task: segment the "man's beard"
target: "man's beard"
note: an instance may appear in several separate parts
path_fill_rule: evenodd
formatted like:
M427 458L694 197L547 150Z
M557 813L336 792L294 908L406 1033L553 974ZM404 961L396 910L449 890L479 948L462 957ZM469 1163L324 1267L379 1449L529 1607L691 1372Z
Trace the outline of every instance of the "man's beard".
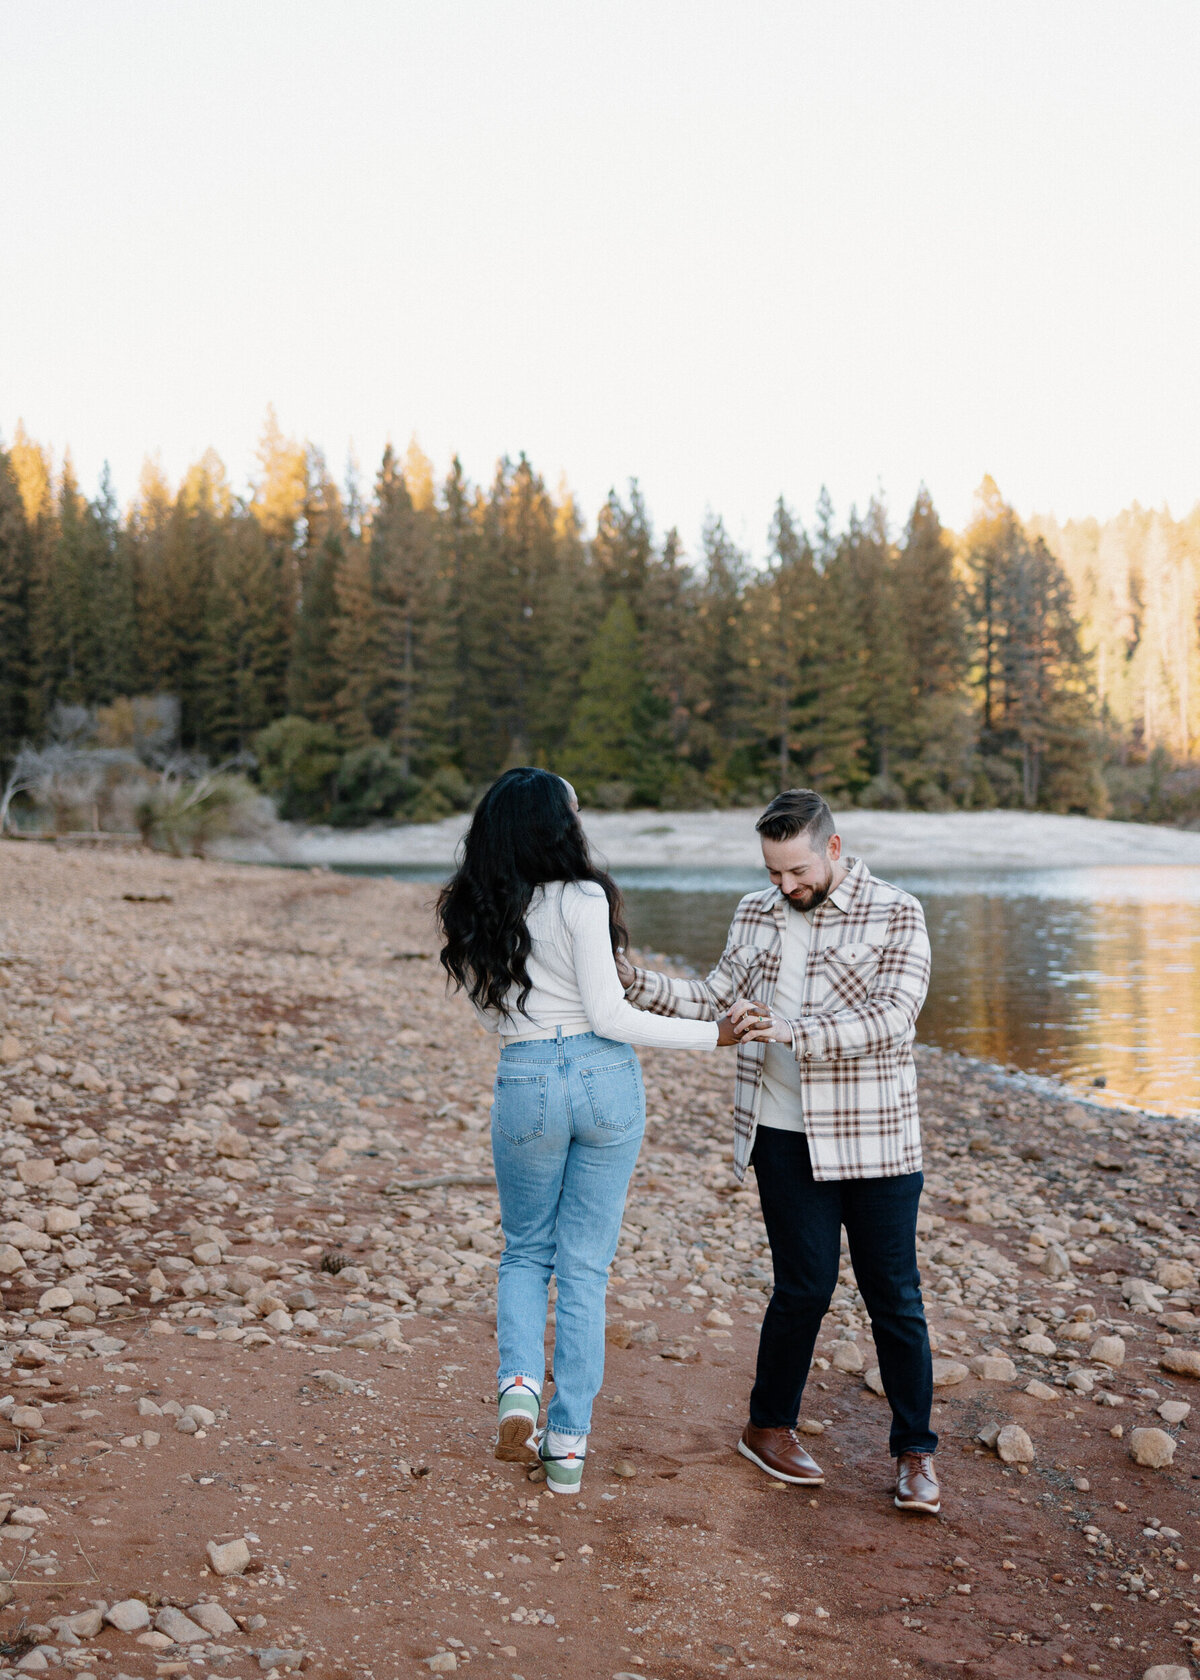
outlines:
M800 889L796 892L784 895L792 906L803 913L813 910L828 898L831 890L833 878L833 866L827 864L824 882L820 886Z

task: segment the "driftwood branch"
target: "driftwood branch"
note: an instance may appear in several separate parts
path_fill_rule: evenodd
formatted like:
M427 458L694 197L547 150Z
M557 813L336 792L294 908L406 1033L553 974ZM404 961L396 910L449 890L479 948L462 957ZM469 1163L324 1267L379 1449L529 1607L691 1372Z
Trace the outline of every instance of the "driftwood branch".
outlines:
M467 1174L445 1174L404 1181L394 1180L387 1187L388 1191L393 1193L417 1191L432 1188L454 1186L495 1186L495 1177L487 1174Z

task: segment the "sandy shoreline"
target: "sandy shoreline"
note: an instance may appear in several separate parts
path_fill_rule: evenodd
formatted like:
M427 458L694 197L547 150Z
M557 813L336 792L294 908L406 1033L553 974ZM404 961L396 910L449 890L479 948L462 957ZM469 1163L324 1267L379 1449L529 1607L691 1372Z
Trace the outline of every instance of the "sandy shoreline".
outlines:
M650 1120L610 1289L610 1355L582 1501L565 1506L490 1457L496 1216L486 1126L495 1047L439 983L426 887L0 843L0 1214L0 1446L9 1453L7 1520L0 1528L0 1636L10 1657L41 1644L46 1663L137 1677L283 1675L298 1665L332 1680L468 1671L537 1680L683 1680L742 1671L855 1680L882 1672L1017 1679L1064 1668L1127 1680L1200 1650L1191 1406L1200 1389L1200 1259L1192 1134L1133 1114L1107 1114L951 1056L920 1052L927 1183L919 1249L937 1364L944 1514L925 1524L894 1512L869 1326L847 1265L824 1327L802 1418L830 1481L813 1499L773 1484L734 1455L770 1273L755 1193L729 1174L731 1065L715 1055L643 1054ZM205 1545L245 1537L252 1567L228 1578L211 1573ZM1007 1461L978 1439L1005 1423L1029 1438ZM1136 1429L1153 1429L1163 1469L1130 1459ZM124 1632L87 1608L131 1603Z
M876 870L1050 868L1144 864L1200 866L1200 832L1076 817L1009 811L956 813L901 813L852 810L837 815L845 845ZM585 827L596 849L614 867L761 868L761 860L754 828L757 809L713 812L584 812ZM386 868L408 865L451 865L468 820L464 815L440 823L358 831L340 831L281 825L269 844L230 846L225 855L253 862L282 861L313 866Z

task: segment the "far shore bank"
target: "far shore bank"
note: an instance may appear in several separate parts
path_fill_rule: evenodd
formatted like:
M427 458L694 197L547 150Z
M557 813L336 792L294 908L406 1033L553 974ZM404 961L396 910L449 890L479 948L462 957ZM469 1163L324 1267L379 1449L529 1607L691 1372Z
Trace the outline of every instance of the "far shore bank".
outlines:
M924 813L851 810L837 815L845 847L877 870L1111 867L1146 865L1200 866L1200 832L1071 816L1011 811ZM704 812L585 811L582 818L595 850L613 868L758 869L762 864L753 823L760 812L755 808ZM351 831L280 824L267 842L229 842L221 850L229 860L343 868L389 869L422 866L451 866L470 817L464 814L440 822Z

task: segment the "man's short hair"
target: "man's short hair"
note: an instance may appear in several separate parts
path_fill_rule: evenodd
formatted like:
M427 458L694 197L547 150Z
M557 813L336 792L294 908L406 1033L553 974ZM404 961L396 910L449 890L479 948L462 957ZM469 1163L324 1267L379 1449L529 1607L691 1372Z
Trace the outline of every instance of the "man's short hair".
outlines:
M817 792L807 789L792 789L782 792L773 799L756 823L756 832L771 841L785 841L805 834L814 851L822 851L835 832L835 822L828 804Z

